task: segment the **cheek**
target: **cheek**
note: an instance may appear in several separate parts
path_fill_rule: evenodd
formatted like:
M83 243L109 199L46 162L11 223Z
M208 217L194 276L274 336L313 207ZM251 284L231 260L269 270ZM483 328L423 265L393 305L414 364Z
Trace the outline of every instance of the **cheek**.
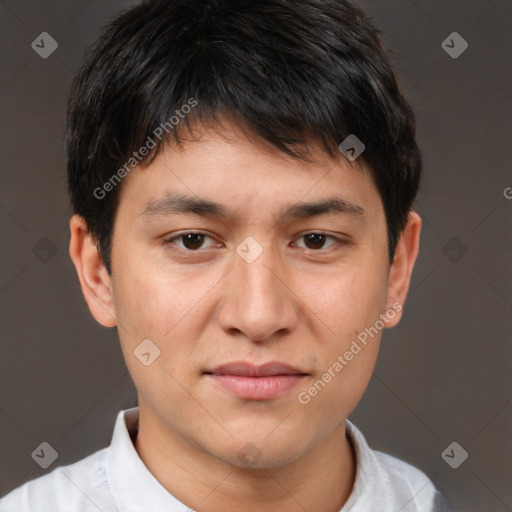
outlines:
M143 258L127 257L123 263L122 270L113 281L116 314L121 345L128 366L138 387L143 387L146 380L154 382L159 379L167 382L171 377L167 371L183 380L183 372L194 365L190 362L197 356L197 342L212 310L206 309L208 292L219 280L219 276L202 275L195 279L176 272L162 270L153 265L143 264ZM150 368L160 368L161 373L150 371L134 356L138 346L148 338L155 346L158 357Z
M318 372L307 391L311 401L307 406L328 420L329 416L334 421L349 414L361 398L369 382L376 362L382 330L380 315L384 312L386 303L386 284L385 273L367 272L361 267L343 278L329 279L317 285L308 305L313 311L317 312L318 338L315 352L318 357Z
M386 304L387 289L386 284L386 276L384 272L373 272L359 267L342 277L333 277L315 283L315 293L307 300L312 311L317 312L318 319L328 327L329 336L334 338L336 348L341 350L348 340L353 338L366 328L372 326L384 311Z
M138 337L151 335L163 342L167 338L178 323L183 318L193 309L195 303L199 300L200 290L181 275L165 271L152 263L144 255L135 253L126 254L119 268L120 272L113 279L116 315L120 324L124 325L127 331L133 332Z

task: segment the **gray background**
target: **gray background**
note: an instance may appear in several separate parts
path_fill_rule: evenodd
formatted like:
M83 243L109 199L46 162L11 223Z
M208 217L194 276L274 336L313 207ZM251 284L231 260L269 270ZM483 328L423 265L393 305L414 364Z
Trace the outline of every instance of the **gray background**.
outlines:
M512 276L512 202L503 194L512 184L510 153L512 129L512 1L504 0L477 1L365 0L360 3L380 27L404 89L417 114L420 143L425 160L425 179L417 207L424 220L420 253L403 321L398 327L385 333L379 361L367 392L351 418L365 434L371 446L390 453L422 468L460 511L491 512L512 511L512 388L511 384ZM86 47L93 42L103 24L131 2L119 0L87 1L50 1L0 0L1 67L0 84L1 151L0 224L0 320L1 324L0 389L0 495L45 472L31 458L32 451L44 440L57 450L60 458L46 471L75 461L109 444L117 410L136 405L136 394L122 358L116 331L104 329L93 320L83 299L68 252L69 232L63 144L64 115L68 88ZM42 59L30 46L41 32L50 32L60 46L48 59ZM458 469L451 469L440 454L455 440L470 454ZM470 44L458 59L451 58L440 45L455 30Z

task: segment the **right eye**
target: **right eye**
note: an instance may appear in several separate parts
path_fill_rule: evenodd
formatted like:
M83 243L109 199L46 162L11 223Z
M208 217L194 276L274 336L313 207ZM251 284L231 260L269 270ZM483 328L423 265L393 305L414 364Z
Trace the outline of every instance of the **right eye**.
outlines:
M164 245L172 245L177 247L182 250L192 252L197 252L199 248L200 250L206 238L214 239L207 234L202 232L185 232L173 236L164 240ZM182 243L182 245L176 244L174 241L179 239ZM215 245L210 246L214 247Z

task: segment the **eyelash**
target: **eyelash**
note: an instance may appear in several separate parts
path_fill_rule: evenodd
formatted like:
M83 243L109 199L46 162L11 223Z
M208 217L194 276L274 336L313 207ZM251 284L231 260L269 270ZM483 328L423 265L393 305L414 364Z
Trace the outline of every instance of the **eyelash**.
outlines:
M187 235L194 234L201 235L213 239L208 233L197 231L189 231L178 234L164 240L163 241L164 246L170 246L172 250L183 252L193 253L197 253L207 249L202 249L192 250L176 246L173 242L174 240L179 239ZM330 249L334 246L338 246L338 247L347 243L343 240L333 235L319 231L310 231L312 232L307 232L299 236L298 239L303 238L309 235L324 235L328 239L332 239L336 243L325 249L306 249L306 251L317 253Z

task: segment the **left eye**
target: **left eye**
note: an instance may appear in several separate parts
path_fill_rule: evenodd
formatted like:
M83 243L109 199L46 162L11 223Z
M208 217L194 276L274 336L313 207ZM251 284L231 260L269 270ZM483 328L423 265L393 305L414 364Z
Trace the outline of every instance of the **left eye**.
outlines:
M322 233L307 233L298 238L306 240L306 244L309 244L313 247L307 246L306 249L310 249L319 250L327 248L323 246L327 238L333 240L335 245L338 241L336 237Z

